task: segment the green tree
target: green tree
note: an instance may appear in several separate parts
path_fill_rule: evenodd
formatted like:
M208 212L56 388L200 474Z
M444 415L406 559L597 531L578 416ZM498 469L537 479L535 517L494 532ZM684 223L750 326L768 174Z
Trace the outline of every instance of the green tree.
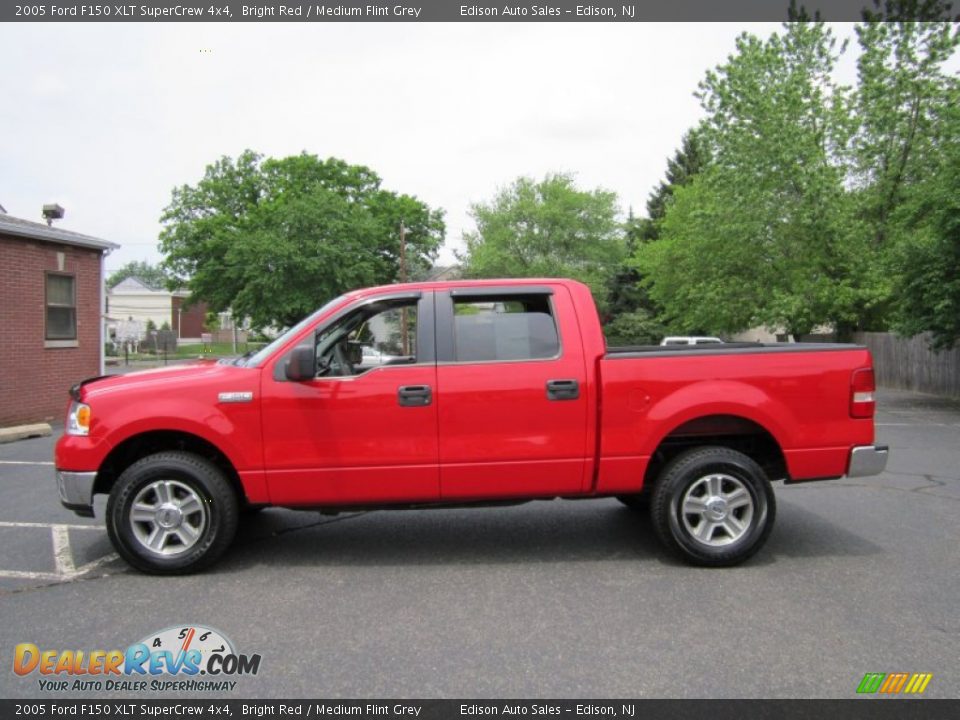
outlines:
M665 333L665 329L659 320L662 310L650 297L648 289L642 284L642 276L630 258L640 243L652 241L644 236L652 222L646 218L635 218L631 213L624 225L627 256L620 262L607 281L606 306L601 318L608 343L612 345L656 344Z
M220 317L218 313L211 311L209 311L205 314L204 325L209 331L214 332L220 329L221 322L220 321Z
M928 167L926 177L906 190L904 200L893 218L894 236L893 266L897 269L894 275L894 295L898 300L894 313L894 327L903 334L912 335L929 331L932 335L932 347L939 349L954 347L960 339L960 94L945 113L944 121L952 131L940 145L937 157Z
M635 218L631 212L624 226L628 256L612 275L608 283L608 305L603 327L610 344L624 344L657 343L667 332L660 319L663 311L651 298L636 264L629 259L641 244L659 239L661 221L676 188L688 185L707 163L707 150L697 130L693 129L684 134L681 145L672 158L668 158L665 179L651 192L646 204L647 218Z
M859 125L852 152L853 185L859 218L863 222L869 255L884 259L885 294L860 312L862 329L884 329L891 312L901 329L918 327L908 317L925 317L913 314L919 286L918 268L929 267L933 227L942 227L922 200L923 196L946 197L938 182L950 183L951 174L941 161L958 128L950 120L958 98L956 77L944 70L945 63L955 54L960 38L955 23L918 21L922 17L942 18L944 4L935 0L924 2L910 0L887 3L883 13L867 14L867 20L855 27L861 50L858 65L857 117ZM899 287L901 292L891 292L893 286Z
M676 150L672 158L668 158L665 178L650 194L646 203L647 221L641 221L639 240L644 241L656 240L659 236L659 223L665 217L668 204L671 200L676 188L688 185L707 166L709 159L709 151L699 128L693 128L684 134L681 141L681 147Z
M249 317L255 327L292 325L331 297L356 287L397 281L400 265L400 222L406 226L406 261L411 270L430 266L445 232L442 210L433 210L417 198L381 189L381 180L370 168L350 165L336 158L323 160L306 153L280 159L266 159L248 149L235 160L225 156L207 168L204 177L194 186L185 185L174 189L171 202L162 216L161 248L168 255L164 265L190 288L193 298L206 301L213 312L231 310L236 317Z
M166 288L170 279L169 275L162 266L143 261L130 261L111 274L106 281L107 287L112 288L124 280L131 277L137 278L152 288L161 289Z
M784 328L793 335L806 334L821 322L849 322L859 295L870 291L870 278L857 269L858 256L850 204L844 190L845 170L839 160L852 132L847 92L833 82L831 75L840 51L831 32L822 22L794 22L764 41L746 33L737 39L737 51L727 63L708 73L698 93L707 115L702 132L710 162L688 185L675 188L660 225L660 241L638 246L634 258L654 301L662 305L673 329L729 334L758 324Z
M466 251L459 255L465 277L568 277L580 280L590 286L599 305L603 307L606 301L606 281L625 254L622 229L618 219L617 197L614 193L600 189L586 191L577 189L571 174L548 174L541 182L523 176L498 192L491 202L471 205L471 214L477 230L465 234Z
M604 332L607 343L611 346L646 345L657 345L666 334L666 329L654 312L640 306L633 310L612 316L604 323Z

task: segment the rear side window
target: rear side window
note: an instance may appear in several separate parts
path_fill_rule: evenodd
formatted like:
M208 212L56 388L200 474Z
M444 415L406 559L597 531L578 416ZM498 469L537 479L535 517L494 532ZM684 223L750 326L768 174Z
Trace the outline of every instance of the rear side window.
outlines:
M552 358L558 356L560 349L557 329L548 295L508 295L503 297L491 296L476 297L460 296L454 298L454 355L457 362L508 361Z

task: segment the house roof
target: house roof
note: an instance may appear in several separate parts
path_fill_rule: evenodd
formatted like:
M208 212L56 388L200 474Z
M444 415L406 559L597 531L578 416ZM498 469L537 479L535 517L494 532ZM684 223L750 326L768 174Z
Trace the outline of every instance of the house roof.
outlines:
M101 250L111 250L119 248L118 244L94 237L15 217L4 213L0 213L0 234L11 235L35 240L58 243Z
M133 276L129 276L110 288L112 290L139 292L156 292L159 290L149 285L139 277Z
M188 297L189 291L184 288L180 288L173 291L162 288L154 287L145 282L142 278L131 275L107 290L108 295L140 294L138 295L148 294L179 297Z

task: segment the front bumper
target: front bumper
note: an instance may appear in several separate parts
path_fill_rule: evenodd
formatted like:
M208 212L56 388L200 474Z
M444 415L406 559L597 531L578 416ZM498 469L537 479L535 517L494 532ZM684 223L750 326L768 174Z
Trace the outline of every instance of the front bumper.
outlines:
M57 484L61 502L65 507L73 511L78 515L86 517L93 517L93 491L97 472L75 472L56 470Z
M848 477L865 477L880 474L885 470L889 452L888 446L857 446L851 450L847 474Z

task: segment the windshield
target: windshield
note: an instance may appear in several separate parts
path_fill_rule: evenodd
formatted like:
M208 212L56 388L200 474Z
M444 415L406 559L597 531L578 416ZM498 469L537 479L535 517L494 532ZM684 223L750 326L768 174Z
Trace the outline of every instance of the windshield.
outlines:
M246 367L257 367L264 361L280 346L284 344L294 335L298 333L307 326L315 321L323 314L344 300L344 296L338 296L285 332L251 357L247 359L242 359L237 363Z

